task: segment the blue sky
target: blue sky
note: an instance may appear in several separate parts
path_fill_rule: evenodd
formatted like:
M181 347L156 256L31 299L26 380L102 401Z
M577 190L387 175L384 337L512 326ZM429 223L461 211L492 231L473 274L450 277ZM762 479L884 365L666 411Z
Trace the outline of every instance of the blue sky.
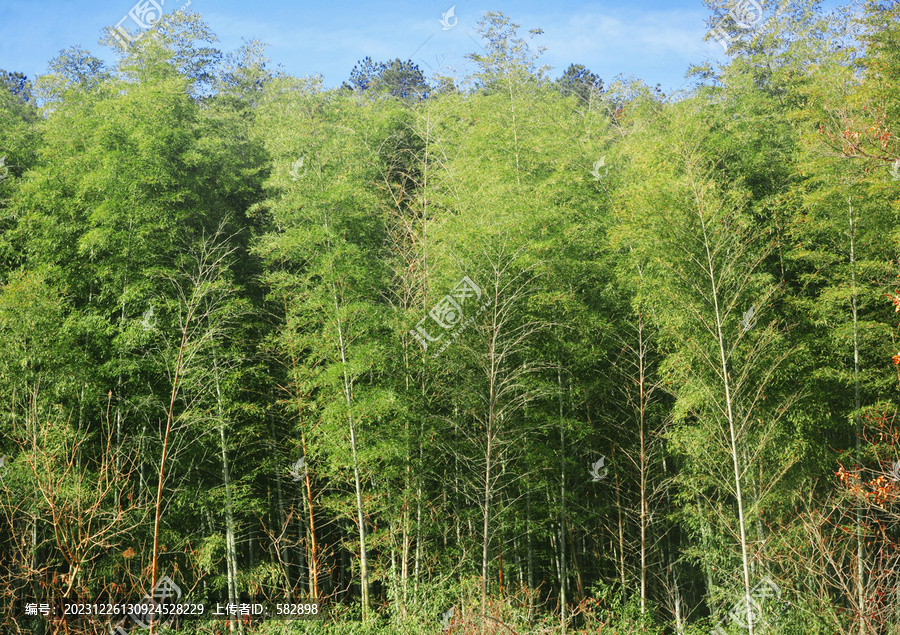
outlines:
M572 63L583 64L609 84L617 74L634 75L652 86L660 83L667 92L680 87L689 64L725 59L722 47L714 41L703 42L709 10L698 0L647 1L628 5L612 2L469 0L400 0L367 2L291 0L190 0L190 10L200 13L219 38L218 48L226 52L239 48L243 39L257 38L269 44L267 55L291 75L323 74L325 87L340 86L358 60L368 55L376 61L413 58L428 78L435 72L458 76L468 69L464 56L477 50L475 25L485 11L501 11L521 26L520 35L539 27L545 32L534 40L547 49L539 62L552 66L551 76L557 77ZM102 27L116 25L135 5L136 0L33 0L26 2L0 1L0 69L24 72L30 79L45 72L47 63L62 49L77 44L110 63L114 53L97 45ZM185 5L188 0L156 0L168 14ZM445 30L440 22L442 14L455 5L453 27Z

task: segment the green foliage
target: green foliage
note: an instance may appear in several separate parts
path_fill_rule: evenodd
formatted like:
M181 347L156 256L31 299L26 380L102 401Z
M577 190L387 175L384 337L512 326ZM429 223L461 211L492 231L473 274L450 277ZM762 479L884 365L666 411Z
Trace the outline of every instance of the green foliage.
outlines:
M403 61L397 58L389 62L374 63L370 57L366 57L353 68L350 75L350 84L344 83L341 89L368 93L373 96L382 95L388 95L412 102L428 98L430 89L420 69L411 60Z
M572 64L554 81L538 63L541 51L508 15L486 12L476 29L483 44L470 77L436 77L431 87L413 62L360 60L342 90L323 90L321 77L296 78L274 70L257 39L225 55L199 14L178 12L164 17L107 66L80 46L64 49L33 84L20 73L0 73L0 545L0 596L43 597L50 592L146 594L159 493L160 568L205 603L250 594L325 598L331 614L322 622L269 622L258 633L436 633L453 606L453 631L707 633L745 596L744 581L775 580L791 607L772 630L781 633L886 632L895 627L896 465L897 324L898 196L898 9L871 1L861 13L822 14L816 2L792 3L749 31L717 0L709 6L734 38L726 64L692 69L700 84L671 98L637 80L616 79L608 87L584 66ZM372 595L369 610L360 605L363 536ZM451 295L465 278L478 288L477 298ZM590 472L604 458L603 478Z
M572 95L576 96L582 105L590 105L592 101L598 98L603 89L603 81L595 74L591 72L582 65L571 64L556 82L561 94L565 97Z

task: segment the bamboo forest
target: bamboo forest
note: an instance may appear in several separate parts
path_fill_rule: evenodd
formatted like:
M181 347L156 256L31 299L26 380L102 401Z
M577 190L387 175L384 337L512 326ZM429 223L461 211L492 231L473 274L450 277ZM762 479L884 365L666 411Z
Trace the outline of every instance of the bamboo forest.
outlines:
M900 625L900 2L873 0L825 6L814 0L769 4L761 21L755 1L707 0L711 42L720 37L727 56L688 67L676 92L626 74L602 78L577 59L557 70L543 63L542 27L510 12L482 12L466 55L470 72L427 75L412 59L364 56L337 87L325 89L321 75L294 76L270 59L260 38L226 52L198 9L164 14L141 36L109 26L100 37L114 64L78 44L62 50L37 77L9 67L0 72L0 632L11 633L611 634L897 635Z

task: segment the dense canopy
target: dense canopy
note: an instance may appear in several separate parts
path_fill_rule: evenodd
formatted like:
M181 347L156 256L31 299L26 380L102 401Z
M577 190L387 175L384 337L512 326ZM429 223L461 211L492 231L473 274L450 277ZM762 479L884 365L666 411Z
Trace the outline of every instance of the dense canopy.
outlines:
M184 603L319 602L320 620L171 620L177 632L348 633L888 633L900 628L900 281L900 4L874 1L830 14L803 0L748 30L723 3L710 3L728 48L728 63L690 68L683 90L669 95L636 79L600 78L576 60L556 78L540 62L540 28L526 32L503 13L484 14L471 77L426 77L412 60L360 60L340 89L273 70L258 40L225 55L198 13L176 12L122 49L113 68L79 46L65 50L33 81L13 69L0 72L0 606L0 622L9 633L109 632L109 622L96 616L73 623L27 613L27 603L132 601L173 583ZM139 628L120 615L122 633Z

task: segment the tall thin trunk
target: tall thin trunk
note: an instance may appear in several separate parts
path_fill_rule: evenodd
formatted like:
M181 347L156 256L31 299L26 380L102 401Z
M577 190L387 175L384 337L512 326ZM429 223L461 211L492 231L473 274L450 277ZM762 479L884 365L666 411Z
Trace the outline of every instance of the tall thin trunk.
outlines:
M226 519L226 552L227 574L228 598L230 603L237 603L238 597L236 583L237 568L234 529L234 522L229 472L224 426L219 425L220 437L220 446L222 462L223 481L225 485L226 497L225 513ZM235 621L230 621L230 631L235 631Z
M146 463L141 459L140 464L139 476L140 482L140 501L145 502L149 494L147 486ZM148 433L148 427L145 422L142 427L141 436L138 445L139 456L144 456L144 450Z
M36 505L34 510L31 515L31 545L32 543L30 569L32 571L38 571L39 552L38 531L39 509ZM36 412L34 417L30 417L32 421L32 438L33 442L32 459L32 465L37 466L38 464L36 460L38 443L37 434L37 419ZM44 591L37 595L37 590L32 585L32 593L35 593L34 597L45 598ZM42 620L40 620L39 631L42 634L46 632L46 628ZM36 482L33 494L33 500L39 500Z
M502 600L504 596L504 576L503 553L503 537L501 535L498 541L498 568L499 590L499 596Z
M569 544L572 545L572 562L574 569L574 573L576 584L576 591L575 602L578 603L584 599L584 590L582 572L582 562L581 557L584 553L579 551L579 547L577 538L574 533L572 526L567 526L567 532Z
M489 527L493 489L492 479L498 478L494 473L493 453L495 449L495 441L499 441L502 428L506 423L504 413L498 410L498 393L501 387L500 366L504 356L499 348L496 309L495 304L495 327L489 338L488 349L488 375L489 389L487 397L487 413L483 421L486 435L483 508L481 595L481 609L487 615L487 599L489 564L490 534ZM498 460L503 465L502 445L501 445Z
M518 584L520 591L524 586L524 571L522 563L520 543L518 537L514 535L513 540L513 545L514 565L516 569L516 574L518 578Z
M153 545L151 565L151 589L155 589L157 581L158 545L164 475L171 429L174 413L174 407L182 371L182 366L184 351L187 341L188 330L192 320L194 308L190 307L183 329L182 338L177 359L169 408L167 415L167 422L164 437L160 464L154 520ZM154 634L157 622L154 620L150 622L150 635Z
M125 379L123 374L120 370L116 385L116 478L120 478L122 473L122 445L125 441L125 413L122 405ZM134 234L132 230L134 226L134 218L128 217L128 243L125 247L125 269L122 284L122 304L119 315L119 333L125 332L125 299L128 288L128 278L131 249L131 239ZM116 487L116 510L119 506L122 488ZM124 352L120 347L119 352L119 368L124 367L123 357Z
M332 278L332 289L342 368L344 390L344 394L348 411L348 417L351 445L351 453L354 476L357 512L359 527L360 550L361 586L361 596L363 611L363 620L367 621L369 612L369 586L365 522L362 503L361 486L357 449L356 431L353 414L352 383L347 372L346 345L344 339L342 322L336 286ZM326 235L328 231L327 215L325 221Z
M313 597L314 575L314 564L311 557L311 546L312 540L310 536L309 517L309 506L304 486L301 482L300 487L300 509L297 519L297 550L300 567L298 574L298 586L301 592L305 593L307 597Z
M417 501L415 550L414 573L414 591L417 595L419 589L421 565L424 555L423 535L422 528L423 502L423 498L421 482L421 476L417 481ZM420 459L422 453L421 442L420 444Z
M548 537L550 541L552 557L551 563L553 566L552 574L559 580L561 576L561 566L559 550L558 531L557 523L551 522ZM549 484L545 484L545 492L548 509L553 509L555 505L551 495Z
M428 281L427 256L429 220L428 213L429 194L428 185L430 158L431 121L429 108L426 112L426 130L424 147L425 155L423 166L421 237L419 241L421 248L421 266L422 312L427 311L428 301ZM414 576L414 592L418 594L420 579L420 570L424 555L424 547L422 526L423 504L423 498L422 487L423 477L420 472L416 477L416 526ZM422 358L423 366L421 377L421 395L424 401L428 392L426 373L428 357L423 350ZM417 465L420 469L424 464L423 453L424 421L420 421L418 442L418 461Z
M339 597L344 601L349 595L349 586L346 582L346 577L348 553L347 549L341 546L340 551L339 588ZM339 525L338 529L339 537L338 544L343 546L345 533L343 525Z
M117 444L115 466L117 478L121 477L123 460L122 451L124 440L124 426L123 397L124 376L120 370L117 378L116 397L116 440ZM125 326L125 300L128 283L129 270L128 266L133 224L133 219L129 217L129 237L125 252L126 260L122 291L122 301L120 311L120 332L124 332ZM116 509L120 507L121 488L116 488ZM119 354L119 364L120 368L124 367L123 357L124 352L120 347Z
M712 554L712 545L710 540L711 530L702 510L703 510L699 493L695 493L695 498L699 520L701 539L704 553L708 554ZM718 615L718 606L713 594L714 580L711 566L709 563L709 558L702 558L702 564L705 574L707 589L707 602L712 615Z
M852 284L851 304L853 328L854 380L854 416L856 437L855 442L857 457L860 457L861 441L861 423L859 417L860 402L859 373L858 321L857 304L855 248L855 230L852 205L852 199L848 197L850 236L850 257ZM857 506L855 511L856 521L857 569L856 575L858 611L859 621L858 626L860 635L866 635L865 614L865 569L864 564L865 558L864 541L862 533L863 517L863 510L861 506Z
M218 367L215 371L215 380L219 421L220 450L221 454L223 482L225 489L226 545L227 579L229 603L235 604L239 601L236 583L237 571L237 564L233 502L225 432L224 414L222 406L222 397L219 378ZM235 632L236 620L230 620L230 631ZM243 633L243 624L239 628Z
M121 372L118 375L116 390L116 451L115 466L117 478L121 478L123 457L122 456L122 449L124 441L124 417L122 403L123 399L122 395L123 391L124 378ZM116 488L115 498L116 500L116 508L119 509L121 502L121 488ZM121 321L124 326L125 310L125 304L123 299L121 310ZM122 354L120 351L120 368L123 364L122 359Z
M406 448L406 463L404 477L404 502L402 510L401 519L400 570L400 580L402 604L402 612L405 616L408 599L409 567L409 560L411 541L411 509L409 496L412 488L412 458L410 446L410 430L409 419L404 421ZM407 362L406 383L406 388L409 392L409 367Z
M273 497L272 493L271 480L267 479L266 481L268 518L270 526L275 526L276 522L274 515L275 504L273 502ZM274 540L267 540L267 550L269 554L269 558L271 562L275 562L279 561L279 557L275 550Z
M560 461L560 555L560 591L561 595L560 604L560 622L561 632L565 635L567 624L567 573L566 546L567 542L566 531L566 476L565 465L566 451L565 430L563 406L563 393L561 373L561 366L558 362L557 369L559 408Z
M272 545L275 551L277 557L277 561L282 572L285 590L285 596L289 598L292 596L293 584L290 572L290 551L282 549L280 540L274 540ZM277 467L274 478L277 502L278 522L278 531L280 536L284 532L286 525L286 519L284 497L280 476ZM274 452L277 446L274 425L270 417L270 430L272 447Z
M248 565L250 570L254 569L256 561L256 529L251 525L248 529Z
M318 583L319 571L316 530L315 523L313 501L311 490L311 481L308 468L305 477L305 499L309 522L308 530L309 542L309 588L310 596L314 599L319 597L319 587ZM305 434L301 425L301 445L304 457L308 455L305 440Z
M486 453L483 510L482 566L481 581L481 609L483 613L487 614L487 595L488 573L489 549L489 528L490 496L491 492L490 484L492 464L492 446L493 436L491 426L491 420L489 418L487 434L487 444Z
M622 602L627 601L626 573L625 562L624 520L622 511L621 490L620 477L618 469L618 464L614 456L614 449L611 443L612 470L615 477L616 483L615 487L618 529L618 539L619 543L618 548L620 580L621 584Z
M677 547L674 536L674 532L671 528L667 533L668 569L671 575L671 583L673 591L673 611L675 618L676 631L681 635L684 631L684 627L681 610L681 599L677 571L675 555L677 552ZM711 590L712 579L708 566L705 566L707 577L708 588ZM671 508L671 500L669 487L665 489L667 506ZM668 481L667 464L664 457L662 463L664 474L664 478ZM699 497L697 497L698 507L699 512ZM705 543L703 548L709 550Z
M337 320L342 366L343 364L344 392L348 409L348 416L351 444L352 465L354 474L355 488L360 544L361 588L364 621L368 619L369 599L369 584L367 555L365 539L366 535L365 522L362 505L361 484L357 451L356 431L353 416L353 409L351 385L346 369L346 359L341 321L339 315ZM335 306L338 311L337 298L335 294Z
M740 477L739 455L737 448L737 439L736 424L732 408L731 385L726 358L723 328L723 319L719 305L719 292L716 279L715 267L707 233L706 220L701 207L699 211L704 244L711 287L711 296L714 305L717 341L720 355L720 373L724 385L726 405L726 414L729 427L731 454L735 483L743 569L744 586L747 614L747 620L749 635L754 635L750 579L749 554L745 524Z
M528 581L529 590L533 590L535 585L534 580L533 553L532 532L531 534L532 523L531 500L531 489L529 486L526 490L526 530L527 552L527 559ZM527 448L527 434L525 443Z
M396 588L399 580L399 576L397 564L397 557L398 553L396 537L398 533L396 524L392 521L389 527L390 535L389 541L390 547L390 579L389 577L390 585Z
M303 503L304 511L308 518L308 527L302 532L310 538L303 543L309 551L306 560L308 564L308 591L311 599L317 599L319 595L318 577L319 573L318 564L317 541L314 517L314 509L311 488L311 482L307 461L307 468L304 479L305 488L301 496ZM278 495L280 528L285 526L285 519L283 499L280 478L276 475L276 479ZM304 425L301 420L300 428L301 451L304 458L309 456L306 445ZM273 453L277 445L274 425L270 412L269 419L271 442ZM297 360L292 355L291 359L292 369L297 368ZM289 578L285 572L285 577L288 589L293 589ZM272 391L272 401L275 401L274 389ZM287 314L287 305L285 305L285 314ZM301 564L304 559L301 553Z
M681 611L681 599L676 565L673 551L670 545L668 557L669 564L668 568L670 573L672 589L673 589L673 609L675 621L676 632L680 634L684 632L684 626Z
M638 348L639 380L639 424L640 498L640 607L641 615L644 616L646 611L646 574L647 568L646 563L647 541L646 535L647 531L647 486L646 482L647 470L647 455L645 435L645 411L646 407L645 398L645 345L643 329L642 313L638 311Z
M767 575L771 575L766 545L767 535L765 525L762 520L761 516L757 515L754 520L757 533L756 540L759 547L758 558L762 567ZM750 502L762 500L762 492L753 471L748 470L747 474L747 478L750 494L749 498ZM745 465L750 465L750 454L745 447L742 451L742 459Z
M78 436L80 436L82 431L84 406L84 395L85 385L83 384L81 388L78 400L79 406L79 411L77 427ZM82 461L82 445L78 444L76 451L76 463L77 473L81 475ZM143 481L141 484L143 490Z
M465 550L461 548L463 539L462 536L463 528L462 523L458 514L453 514L456 537L457 550L459 554L458 566L464 566ZM461 509L459 502L461 489L459 476L460 472L458 455L454 452L454 497L456 504L456 509ZM456 416L454 416L453 429L454 433L453 438L455 442L458 433L457 429Z

